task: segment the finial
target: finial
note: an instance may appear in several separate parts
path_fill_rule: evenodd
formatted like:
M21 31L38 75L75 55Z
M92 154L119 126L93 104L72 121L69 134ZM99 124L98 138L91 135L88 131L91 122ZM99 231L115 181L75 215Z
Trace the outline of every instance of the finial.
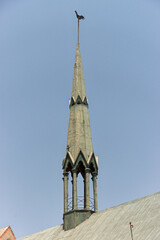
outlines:
M80 15L78 15L77 11L75 11L78 21L78 45L79 43L79 20L82 20L80 19L84 20L85 19L84 16Z

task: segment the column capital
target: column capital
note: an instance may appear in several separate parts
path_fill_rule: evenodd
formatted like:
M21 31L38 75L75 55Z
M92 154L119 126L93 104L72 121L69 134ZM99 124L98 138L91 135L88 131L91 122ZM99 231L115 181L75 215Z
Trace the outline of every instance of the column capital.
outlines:
M72 168L72 173L77 173L77 169L75 167L73 170Z
M85 168L85 173L90 173L90 168Z
M67 172L63 172L64 177L69 175L69 173Z
M93 172L93 176L96 177L97 177L98 173L97 172Z
M99 175L95 172L92 173L92 179L91 177L92 180L97 179L97 175Z

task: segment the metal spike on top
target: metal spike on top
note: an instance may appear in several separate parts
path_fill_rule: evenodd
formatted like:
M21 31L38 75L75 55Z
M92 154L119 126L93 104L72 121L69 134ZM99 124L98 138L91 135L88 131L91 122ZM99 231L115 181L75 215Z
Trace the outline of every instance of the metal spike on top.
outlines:
M78 45L79 43L79 20L84 20L85 19L83 15L78 15L77 11L75 11L78 21Z

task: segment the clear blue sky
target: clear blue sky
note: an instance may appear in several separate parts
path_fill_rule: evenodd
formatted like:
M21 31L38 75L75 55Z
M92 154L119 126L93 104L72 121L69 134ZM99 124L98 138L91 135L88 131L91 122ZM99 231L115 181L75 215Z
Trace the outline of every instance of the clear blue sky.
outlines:
M71 95L73 73L77 36L77 24L74 9L87 18L80 25L80 44L87 95L89 102L89 111L94 150L99 157L98 200L99 210L160 191L160 58L160 0L101 0L97 1L75 0L0 0L0 228L10 224L17 238L63 223L62 222L63 204L62 162L66 151L69 111L68 101Z

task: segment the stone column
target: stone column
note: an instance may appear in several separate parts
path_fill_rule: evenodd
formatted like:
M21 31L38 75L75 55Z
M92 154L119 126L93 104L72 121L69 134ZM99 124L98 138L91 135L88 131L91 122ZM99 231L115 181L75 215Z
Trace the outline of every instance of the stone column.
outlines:
M89 194L90 196L89 191L89 178L90 170L91 169L87 168L85 170L85 209L89 210L90 209L89 206Z
M93 173L93 178L92 176L93 183L93 187L94 201L94 211L97 212L98 211L97 196L97 173Z
M74 169L72 170L73 176L73 184L72 187L73 187L72 191L73 189L72 194L72 200L73 198L72 202L73 200L72 206L73 210L77 209L77 173L76 169Z
M63 180L64 182L64 213L68 212L68 172L64 172L63 174L64 176Z

